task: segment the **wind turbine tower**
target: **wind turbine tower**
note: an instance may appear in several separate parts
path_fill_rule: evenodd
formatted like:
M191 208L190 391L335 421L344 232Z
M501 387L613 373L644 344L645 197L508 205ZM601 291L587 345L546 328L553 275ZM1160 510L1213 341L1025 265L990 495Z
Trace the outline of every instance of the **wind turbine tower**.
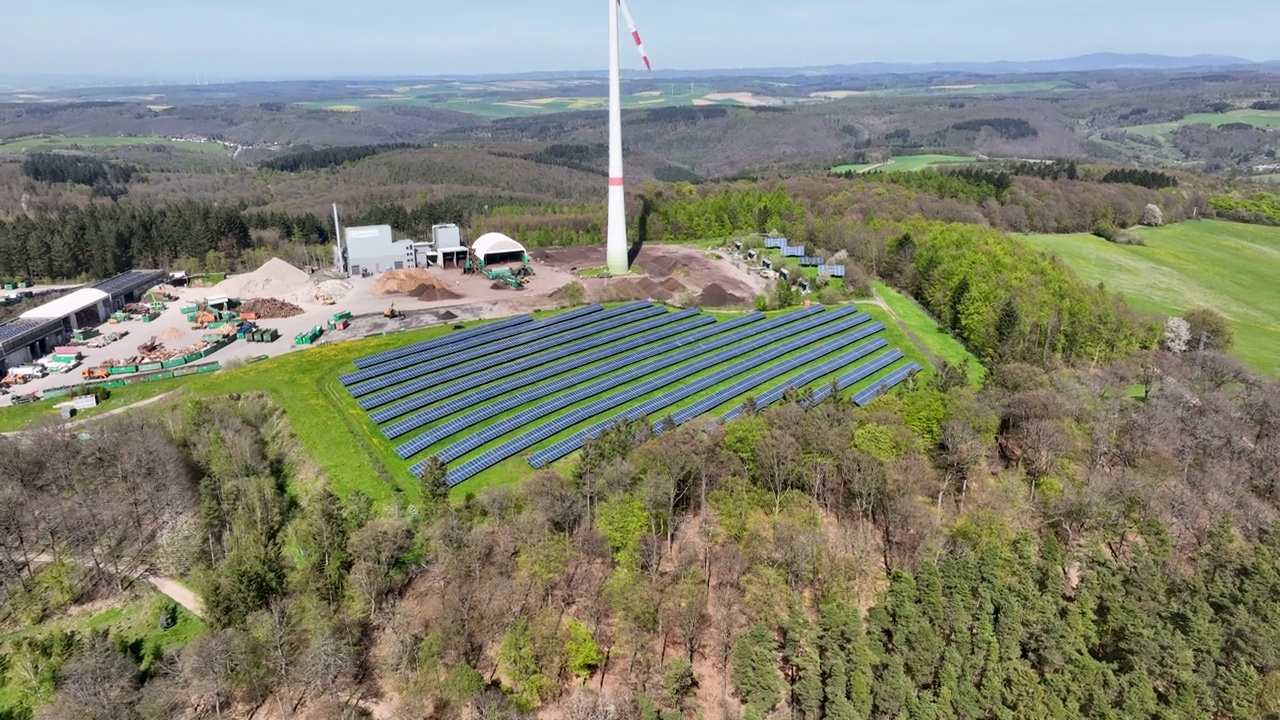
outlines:
M609 179L606 263L609 274L623 275L629 272L629 267L622 146L620 72L619 11L624 15L646 68L651 70L651 64L645 52L633 20L623 0L607 0L609 7Z

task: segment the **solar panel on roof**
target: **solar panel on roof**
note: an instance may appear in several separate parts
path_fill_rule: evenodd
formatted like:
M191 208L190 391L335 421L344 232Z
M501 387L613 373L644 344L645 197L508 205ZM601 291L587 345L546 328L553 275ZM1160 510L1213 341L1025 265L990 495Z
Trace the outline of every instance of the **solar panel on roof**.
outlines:
M724 348L690 364L677 367L667 367L668 362L657 360L644 364L650 375L657 369L656 364L662 362L664 372L629 388L601 397L586 405L529 430L516 438L494 448L450 471L449 481L452 486L462 482L496 463L560 432L620 405L632 401L687 377L725 362L729 357L736 357L772 345L770 349L761 352L761 357L776 357L780 347L782 354L796 349L798 340L778 342L781 338L766 336ZM845 307L801 320L782 332L783 338L802 333L831 322L833 326L856 325L867 321L870 316L860 315L849 316L857 311L853 308ZM525 424L527 420L515 424L511 417L498 424L498 429L504 434ZM420 471L423 463L414 466L415 474ZM758 357L749 359L754 362L763 361ZM443 452L450 453L454 446L450 446ZM468 440L454 445L465 446ZM773 321L785 319L783 315Z
M0 324L0 342L15 339L25 334L47 327L51 329L61 325L61 320L55 319L46 320L42 319L35 319L19 318Z
M146 287L151 287L167 279L167 274L161 270L132 270L105 280L93 286L93 287L109 295L123 294Z

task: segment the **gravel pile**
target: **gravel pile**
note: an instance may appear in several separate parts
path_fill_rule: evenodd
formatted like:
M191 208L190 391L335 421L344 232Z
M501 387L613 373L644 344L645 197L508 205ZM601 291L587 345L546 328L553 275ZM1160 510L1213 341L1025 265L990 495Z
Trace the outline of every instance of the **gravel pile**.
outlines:
M311 278L307 273L278 258L273 258L251 273L229 277L211 289L210 295L223 295L234 298L271 298L290 297L309 288Z

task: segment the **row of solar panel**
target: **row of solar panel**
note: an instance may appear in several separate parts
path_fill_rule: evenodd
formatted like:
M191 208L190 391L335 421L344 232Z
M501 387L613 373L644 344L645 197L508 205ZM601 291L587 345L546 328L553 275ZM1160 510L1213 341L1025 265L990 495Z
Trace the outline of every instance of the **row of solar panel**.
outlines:
M861 358L847 360L842 356L820 366L807 371L769 390L754 398L756 407L761 408L767 407L780 400L788 389L800 389L820 378ZM900 350L894 349L862 365L843 377L852 384L860 381L900 360L904 356ZM740 416L745 410L745 403L730 410L720 417L720 422L728 422ZM815 390L815 398L820 391L825 399L833 388L828 384ZM879 344L871 352L888 345L881 338L870 344Z
M812 335L774 346L758 355L737 361L693 382L671 390L614 416L601 421L529 456L528 462L535 467L541 467L581 447L587 438L599 435L604 430L621 420L635 420L647 416L654 416L664 409L744 373L749 373L729 386L676 413L672 418L679 424L718 406L747 391L782 374L803 366L828 355L852 341L857 341L884 330L881 323L866 324L868 316L860 315L837 323L825 330L838 333L857 328L851 336L833 338L772 366L751 370L813 343Z
M841 389L851 387L870 375L858 375L863 368L859 368L836 379L834 383L835 388L828 384L816 389L811 400L811 404L815 405L823 401L832 394L833 389ZM905 365L879 381L871 387L879 386L891 377L905 370L907 374L899 378L892 385L882 388L880 392L886 391L922 368L913 361Z
M597 304L578 309L548 318L490 333L461 338L454 338L453 342L383 362L373 366L340 376L339 381L344 385L351 385L448 356L456 352L488 344L507 337L517 342L535 332L546 334L554 333L593 322L609 314L599 312L604 308Z
M731 338L730 345L686 365L671 368L672 362L684 362L665 358L646 363L630 373L633 379L651 374L660 369L664 371L629 388L601 397L586 405L529 430L519 436L468 461L449 473L449 484L455 485L540 441L613 408L724 362L731 357L749 353L776 342L780 337L771 335L740 342ZM439 456L453 458L526 424L545 413L539 408L535 408L498 423L445 449ZM856 312L852 307L814 314L823 308L816 307L770 320L769 324L785 321L787 325L780 331L783 338L799 334ZM586 386L587 392L574 391L576 402L616 386L612 380L603 380ZM680 352L678 358L693 358L708 352L702 345ZM759 326L752 326L738 333L757 333ZM419 463L411 469L417 475L424 463ZM866 322L867 316L858 316L858 322Z
M797 259L801 266L808 267L817 266L825 264L825 258L814 256L801 256Z
M865 406L880 395L896 386L921 369L919 365L913 362L896 370L869 387L855 394L852 399L858 406Z
M664 308L642 302L570 319L550 327L540 324L548 321L539 321L538 327L527 325L471 340L456 347L444 348L413 357L426 357L433 354L437 358L447 358L447 362L428 364L416 364L399 370L379 371L377 367L358 372L362 373L379 372L378 376L348 387L348 392L357 398L436 372L443 367L449 367L480 358L494 357L493 348L498 345L510 348L522 346L527 349L536 345L544 349L624 324L627 320L618 320L624 316L635 317L639 314L653 315L665 312Z
M381 388L370 388L368 383L347 389L357 397L361 397L360 405L367 410L413 395L421 391L467 375L482 367L491 367L576 341L650 317L667 314L664 307L647 305L629 308L622 313L583 328L579 328L544 339L495 352L486 347L476 348L450 356L450 365L437 369L415 368L396 372L370 382L385 386L388 381L394 381L390 388L369 397L362 397Z
M804 246L789 246L781 249L781 253L783 257L794 257L798 258L804 256L805 250Z
M787 245L787 238L765 238L765 248L778 249L785 248Z
M825 274L829 277L834 278L845 278L846 266L842 265L819 265L818 270L819 274Z
M775 365L763 368L702 399L681 409L670 416L677 425L687 422L714 409L751 390L786 373L829 355L850 342L856 342L882 331L885 327L879 323L874 323L856 329L849 337L833 342L825 343ZM840 356L843 360L837 367L849 364L886 345L884 339L876 339Z
M503 395L498 401L477 406L476 393L452 399L383 429L384 436L393 439L417 429L428 423L473 407L473 411L429 431L415 441L433 444L459 430L464 429L506 411L588 380L594 379L707 337L729 331L729 323L717 324L711 316L701 315L692 322L667 327L638 336L634 341L642 341L638 349L614 347L602 348L570 358L568 362L538 370L544 377L561 376L554 380L533 387L529 378L509 389L526 388L519 392L504 394L506 390L495 392L489 388L482 389L490 396ZM683 333L708 324L714 325L688 334ZM580 372L571 372L586 367Z
M669 357L662 357L632 366L622 373L580 386L565 394L548 398L545 402L464 437L435 455L447 463L518 428L630 382L660 372L658 378L663 382L674 382L723 363L723 352L751 352L779 339L779 335L764 335L777 329L783 338L799 333L848 313L852 308L804 320L821 308L813 309L778 317L767 322L702 341ZM403 445L396 450L403 458L411 457L437 442L422 436ZM606 399L620 398L634 392L637 388L628 388L591 403L595 407ZM456 426L448 424L452 435L468 426L460 423ZM569 423L566 427L590 418L589 414ZM524 444L508 453L513 454L529 446ZM704 356L687 365L681 363ZM581 409L570 412L569 416L579 413ZM784 327L798 321L794 327ZM635 397L648 393L648 389ZM862 315L863 321L870 316Z
M461 339L484 335L515 326L533 322L532 315L521 315L508 318L492 323L455 332L451 334L412 344L361 358L355 359L352 363L358 368L364 368L437 347L446 346Z
M673 314L662 315L606 333L589 337L509 364L477 371L455 382L448 383L374 412L371 416L376 423L384 423L449 398L455 398L460 403L474 404L539 380L559 374L571 368L555 362L567 358L568 362L576 364L588 357L594 362L651 342L653 337L650 333L660 330L662 335L681 332L691 327L714 321L710 316L702 315L695 309L686 309ZM662 329L695 317L694 322L682 328ZM458 397L457 392L468 387L478 388Z

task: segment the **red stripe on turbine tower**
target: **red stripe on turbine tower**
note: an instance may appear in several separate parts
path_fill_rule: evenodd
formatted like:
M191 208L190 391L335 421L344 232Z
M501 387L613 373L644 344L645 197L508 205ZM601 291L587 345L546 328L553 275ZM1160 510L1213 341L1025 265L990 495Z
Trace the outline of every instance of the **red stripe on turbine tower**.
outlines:
M624 186L624 178L620 177L611 177L609 180L609 186L617 186L619 187Z

